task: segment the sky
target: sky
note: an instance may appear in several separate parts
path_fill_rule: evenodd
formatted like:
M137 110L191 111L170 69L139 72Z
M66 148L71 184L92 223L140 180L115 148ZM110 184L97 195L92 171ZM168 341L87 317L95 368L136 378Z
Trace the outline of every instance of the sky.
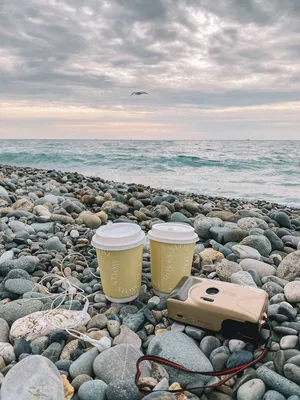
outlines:
M300 140L300 0L76 0L0 0L0 138L111 139L193 139L218 140L239 139ZM147 95L131 96L132 91L147 91Z

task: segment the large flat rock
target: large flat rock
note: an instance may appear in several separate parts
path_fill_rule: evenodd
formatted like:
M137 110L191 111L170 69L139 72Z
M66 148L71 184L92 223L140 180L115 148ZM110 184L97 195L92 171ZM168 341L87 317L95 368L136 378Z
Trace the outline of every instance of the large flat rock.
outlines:
M185 334L181 332L165 332L152 339L148 347L147 354L161 357L181 365L193 371L204 371L202 372L214 371L211 363L195 342ZM197 379L199 379L199 375L191 374L186 373L174 368L169 367L165 367L170 377L170 382L178 382L184 385L191 383ZM211 378L203 376L203 381L206 382Z

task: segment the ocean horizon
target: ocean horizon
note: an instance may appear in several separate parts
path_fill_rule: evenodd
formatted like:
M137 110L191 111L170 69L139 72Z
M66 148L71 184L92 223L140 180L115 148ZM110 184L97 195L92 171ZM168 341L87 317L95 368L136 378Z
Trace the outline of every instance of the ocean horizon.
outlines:
M294 140L296 139L289 139L285 140L279 139L235 139L175 139L149 139L145 138L137 139L125 139L127 138L121 139L104 139L92 138L88 139L78 138L64 138L60 139L52 138L46 138L42 139L38 138L0 138L0 142L3 141L87 141L110 142L168 142L187 142L185 141L194 142L245 142L249 141L254 142L300 142L300 139Z
M300 183L299 179L300 165L300 141L228 140L111 140L76 139L0 139L0 164L60 170L67 172L76 172L118 182L135 183L162 189L196 193L214 197L239 198L247 200L264 200L294 207L300 207Z

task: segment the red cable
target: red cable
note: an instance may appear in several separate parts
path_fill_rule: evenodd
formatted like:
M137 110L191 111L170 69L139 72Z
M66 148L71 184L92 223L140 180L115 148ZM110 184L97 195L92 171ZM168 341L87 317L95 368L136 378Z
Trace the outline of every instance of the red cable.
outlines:
M186 368L180 365L170 361L163 358L158 357L149 355L150 356L143 356L139 358L136 364L137 370L135 378L135 384L139 387L138 382L141 375L140 364L144 361L152 361L172 367L188 373L203 375L208 376L220 376L224 375L231 374L222 380L217 383L209 385L190 387L187 389L161 390L148 390L139 388L139 392L145 395L150 393L155 392L163 391L173 393L179 393L185 390L190 390L188 391L204 388L215 388L223 384L233 377L238 373L255 364L261 360L265 355L269 349L271 344L272 338L270 337L265 348L262 352L259 357L252 361L248 363L235 367L221 371L211 372L205 372L193 371Z

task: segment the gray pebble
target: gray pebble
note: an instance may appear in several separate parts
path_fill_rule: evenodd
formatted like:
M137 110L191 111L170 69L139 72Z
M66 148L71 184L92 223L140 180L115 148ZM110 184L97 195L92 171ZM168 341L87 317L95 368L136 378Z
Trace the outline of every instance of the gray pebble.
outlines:
M142 396L139 392L139 391L134 382L130 380L123 380L117 379L109 383L106 389L106 396L107 400L139 400L143 397Z
M247 258L249 259L244 259L240 262L240 266L246 271L251 270L256 270L260 277L261 278L265 277L263 276L275 275L276 271L276 269L272 266L264 262Z
M54 363L58 361L61 353L62 351L62 345L59 343L55 343L55 342L51 344L47 348L42 354L42 356L47 358L53 362Z
M70 377L74 378L79 375L84 374L91 376L93 376L93 363L97 356L98 356L99 352L97 348L93 347L93 348L89 350L74 361L70 367L69 373L70 372Z
M34 284L29 280L20 278L15 278L17 279L8 279L5 283L5 287L8 291L21 295L27 292L29 292L34 288Z
M8 342L9 340L9 333L10 329L8 323L2 318L0 318L0 342Z
M193 394L199 396L203 393L203 388L193 389L194 388L202 386L206 385L204 384L206 383L199 377L197 377L193 382L187 385L186 386L187 391L188 391ZM210 383L210 379L206 384L207 385L211 384Z
M157 296L153 296L150 300L149 298L148 304L152 304L151 303L155 305L156 306L160 303L161 299Z
M107 317L103 314L98 314L91 318L87 325L87 329L96 328L101 330L105 328L107 325L108 321Z
M178 332L184 332L185 328L186 328L185 325L178 322L174 322L171 326L171 331Z
M16 339L14 343L14 349L17 360L23 354L31 354L31 348L28 342L23 338L18 338L20 339Z
M286 350L282 350L284 351L286 360L287 360L295 356L300 355L300 351L296 349L284 349Z
M72 380L71 385L74 387L75 391L78 391L81 385L86 382L88 381L92 381L94 379L89 376L90 375L84 374L82 374L77 376Z
M155 362L149 362L151 363L152 371L151 376L159 382L164 379L166 379L169 383L169 375L164 366Z
M273 282L276 283L284 288L288 281L287 281L276 276L267 276L263 278L262 279L262 283L265 284L269 282Z
M157 393L152 393L147 395L142 399L145 400L176 400L176 396L172 393L164 392L166 393L159 392Z
M23 256L13 260L7 262L7 263L11 263L9 269L10 270L12 269L10 268L17 269L21 269L29 273L33 273L37 264L39 263L39 258L35 256ZM3 273L3 267L4 269L6 263L4 263L0 265L0 276L2 270L2 275L6 275L8 271L6 269L4 274Z
M266 291L268 294L269 298L273 297L275 295L282 293L284 289L283 288L283 287L278 284L274 282L266 282L262 287L262 289Z
M228 355L229 356L230 356L230 352L227 346L221 346L212 351L209 358L210 358L210 361L216 354L223 353L224 353Z
M276 369L273 361L267 361L269 362L265 362L263 365L269 369L275 372L276 372ZM257 363L257 367L258 367L260 363Z
M270 304L277 304L282 302L285 301L285 297L283 293L279 293L281 294L274 295L270 300Z
M240 271L233 273L231 276L231 283L237 284L245 286L257 287L257 286L251 275L248 271Z
M206 385L208 386L211 385L217 384L220 380L220 378L216 377L211 377L207 383ZM213 388L206 387L208 388L203 389L203 393L206 394L210 393L215 391L215 389Z
M114 338L120 334L120 322L115 320L109 320L107 323L107 328L112 338Z
M16 359L14 348L10 343L0 343L0 355L4 361L6 365L8 365L15 361Z
M251 247L246 245L241 245L239 244L232 247L232 250L236 256L237 255L240 259L250 259L259 260L261 256L259 252L255 249Z
M14 258L14 254L13 250L11 250L4 252L0 257L0 264L1 264L7 261L10 261Z
M285 396L290 396L294 394L299 395L300 395L300 386L292 382L286 378L274 372L263 366L262 366L257 369L257 376L262 380L263 380L266 386L279 392Z
M69 360L57 360L59 361L55 362L56 367L60 370L68 372L73 361Z
M284 350L281 350L277 351L274 359L274 363L276 371L277 372L282 375L283 372L283 368L286 360L285 359L285 355L283 351Z
M294 335L289 335L282 337L280 341L280 347L283 349L291 349L295 348L298 343L298 336Z
M289 319L289 320L293 321L295 318L297 314L297 310L293 308L290 304L286 302L282 302L281 304L280 302L278 309L278 313L280 313L287 316Z
M229 341L228 345L230 352L234 352L237 351L242 350L244 349L246 345L244 341L233 339Z
M123 306L120 310L120 315L121 317L125 317L125 316L130 314L134 314L138 312L138 308L136 306L132 305L127 305Z
M153 334L155 330L154 326L151 324L145 324L144 327L144 329L146 333L148 336Z
M262 287L262 282L258 273L256 270L249 269L247 272L251 275L255 283L258 287Z
M10 271L9 272L5 277L3 281L4 284L7 280L12 279L20 278L29 280L30 282L31 278L30 274L26 271L22 269L14 269Z
M232 396L221 392L214 391L214 392L208 394L207 397L208 400L232 400Z
M74 229L72 231L71 229L70 236L74 239L78 238L80 235L78 231Z
M251 234L251 230L249 233L250 235L242 240L240 243L242 245L246 245L254 248L263 256L269 257L268 256L272 250L272 246L268 238L267 237L260 234L259 235L260 231L259 230L258 235L255 235ZM263 229L261 233L264 233Z
M155 325L156 325L156 320L151 311L149 308L144 308L144 315L150 324Z
M200 343L200 348L207 357L209 357L213 350L220 347L221 345L220 340L213 336L207 336L203 338Z
M211 362L213 366L215 371L221 371L226 368L227 361L229 357L229 355L225 353L218 353L211 357Z
M80 400L105 400L106 394L107 384L104 382L100 380L91 380L93 381L88 381L83 383L80 387L78 393Z
M289 363L291 363L299 367L300 367L300 354L298 355L297 355L287 359L286 361Z
M280 314L274 314L276 315L272 316L272 320L279 322L280 324L284 322L287 322L288 321L288 317L284 315ZM282 328L279 326L275 326L277 327L273 327L276 328ZM277 333L280 335L279 330Z
M272 250L282 250L284 246L284 244L281 239L277 236L275 232L270 229L268 229L264 231L264 235L268 238L271 244L272 248Z
M113 342L114 345L121 344L130 344L137 348L139 350L141 347L142 341L140 337L134 332L129 328L123 325L119 328L120 334L115 336L115 338ZM118 322L116 321L109 321L109 323L111 322ZM109 328L109 324L108 325L108 330ZM112 337L114 337L112 333Z
M298 385L300 385L300 367L299 367L294 364L290 363L286 363L284 366L284 369L283 369L285 377L294 382Z
M61 381L59 371L47 358L37 355L28 356L18 363L14 365L12 364L7 368L5 372L2 370L3 375L6 375L1 387L1 400L25 399L34 398L31 394L38 394L40 398L48 398L50 400L64 400L64 395L63 386Z
M16 320L34 312L42 310L43 303L39 300L27 299L18 299L20 300L15 300L5 304L0 308L0 317L7 321L10 325Z
M237 366L242 365L251 361L252 361L253 357L253 354L250 352L245 350L242 350L232 353L228 359L227 364L227 368L232 368Z
M294 329L297 333L300 333L300 322L284 322L282 325L282 327L286 327Z
M293 282L289 282L284 288L284 290L285 296L288 302L293 303L299 303L300 301L300 283L299 281L295 281Z
M192 338L198 341L200 341L205 335L205 331L199 328L191 326L186 326L185 329L185 333Z
M126 379L134 380L136 372L136 361L144 354L132 345L119 344L104 351L97 356L93 363L93 370L97 377L108 384L116 379L121 379L128 380ZM141 366L141 370L144 376L151 376L150 362L144 361Z
M46 336L41 336L31 341L31 348L33 349L34 347L39 349L39 354L40 354L48 347L49 341L48 337Z
M238 378L233 388L232 395L233 398L236 398L236 395L239 388L245 383L257 377L256 374L256 372L252 367L248 368L240 378Z
M101 294L97 293L94 298L94 301L97 303L106 303L107 301L107 300L104 294Z
M290 221L288 216L285 212L281 212L281 211L277 213L276 213L274 217L275 220L279 223L281 227L290 228L291 228L291 226Z
M125 325L129 328L135 332L136 332L142 328L145 322L145 317L142 309L138 313L134 314L130 314L124 317L123 320L123 325Z
M65 244L61 243L61 242L57 236L53 236L53 237L47 240L44 244L44 248L48 250L54 250L58 252L64 252L66 251L66 247Z
M237 400L261 400L265 393L266 389L264 382L260 379L255 378L248 381L241 385L237 392Z
M286 400L286 398L280 393L274 390L268 390L265 394L262 400Z
M216 264L216 270L217 274L221 280L225 281L230 282L232 274L242 270L238 263L237 263L224 259L222 260Z

